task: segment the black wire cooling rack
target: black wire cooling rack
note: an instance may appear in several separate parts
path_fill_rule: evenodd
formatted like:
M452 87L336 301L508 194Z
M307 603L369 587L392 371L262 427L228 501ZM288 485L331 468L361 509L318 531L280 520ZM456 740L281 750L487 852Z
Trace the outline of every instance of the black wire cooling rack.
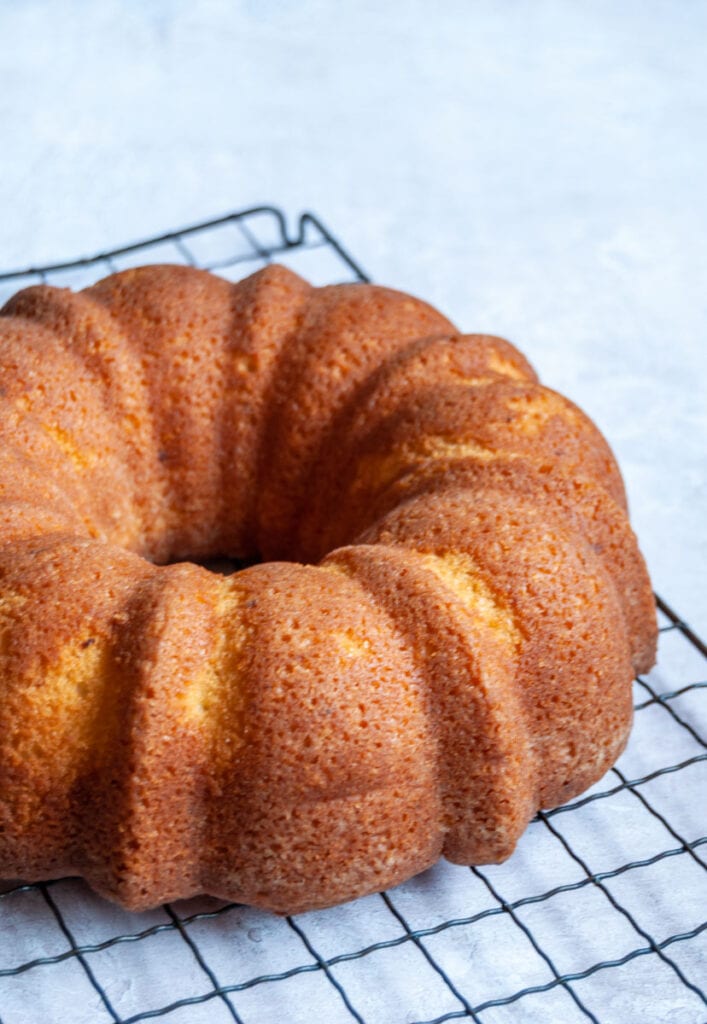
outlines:
M598 1021L602 1024L703 1024L707 1019L707 695L705 643L659 598L661 630L658 668L635 681L636 722L629 747L615 768L583 797L534 819L513 858L502 866L467 869L443 863L398 888L331 910L283 918L208 898L170 905L145 915L129 915L95 897L76 879L33 884L6 883L0 898L0 1024L130 1024L155 1019L184 1024L231 1022L366 1022L370 1024L437 1024L462 1018L485 1023ZM0 298L34 281L82 287L111 271L149 262L175 262L206 267L234 280L276 258L318 284L368 278L333 234L314 215L303 213L293 234L279 209L262 206L88 258L0 275Z

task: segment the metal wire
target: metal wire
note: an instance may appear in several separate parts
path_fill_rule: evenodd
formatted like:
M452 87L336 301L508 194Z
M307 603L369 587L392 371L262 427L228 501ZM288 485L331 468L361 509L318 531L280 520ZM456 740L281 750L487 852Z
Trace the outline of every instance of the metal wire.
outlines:
M662 693L647 676L636 679L636 714L657 712L702 752L666 762L638 777L629 778L617 767L611 771L618 784L600 786L582 798L538 816L531 828L541 829L579 870L580 878L508 900L488 869L471 868L468 875L493 899L490 906L439 921L411 924L396 893L381 893L379 901L399 934L349 949L346 931L337 934L338 951L324 955L308 928L308 915L277 920L273 951L293 940L301 951L298 962L284 969L267 969L236 982L221 976L204 944L220 925L247 911L233 903L185 914L176 906L164 907L164 919L143 928L135 915L135 927L96 942L80 942L66 917L83 895L77 883L60 880L36 884L16 884L0 894L0 938L11 902L13 929L22 931L22 907L27 905L26 930L36 927L28 906L39 898L67 945L63 950L7 966L0 957L0 1024L33 1023L38 1017L10 1017L11 993L2 983L31 975L33 993L51 997L65 982L60 973L76 964L99 1003L96 1020L126 1024L155 1019L191 1020L190 1013L203 1006L220 1007L222 1018L242 1024L259 1019L274 1020L270 1008L283 1005L272 991L292 980L319 977L345 1020L374 1024L340 973L349 965L373 963L379 954L416 951L439 985L438 1015L416 1019L416 1024L435 1024L462 1019L483 1022L497 1008L510 1008L523 1021L530 999L564 993L577 1017L603 1024L604 1008L593 1004L587 981L611 971L620 987L624 971L641 958L651 958L668 970L688 998L695 1024L707 1021L706 964L701 973L678 962L674 954L707 933L707 919L658 939L609 886L612 881L629 877L644 881L646 898L670 899L671 893L648 883L647 872L656 865L684 863L687 857L700 872L707 872L707 834L691 838L651 797L651 784L678 773L707 769L707 741L694 714L679 702L699 702L702 720L707 709L707 646L661 598L656 601L664 622L660 634L661 646L677 636L687 653L703 660L701 678L678 678ZM0 274L0 282L8 292L36 280L62 284L68 275L85 274L85 284L107 272L156 258L212 269L236 278L277 258L287 262L309 260L303 272L315 268L320 283L331 280L367 281L368 277L335 236L312 213L301 214L292 233L281 210L264 205L85 258ZM578 899L581 894L596 893L607 922L617 914L636 938L632 948L618 956L604 955L578 970L563 969L524 914L548 912L563 897ZM496 992L483 998L452 975L432 946L440 936L459 937L473 932L483 950L485 922L505 921L543 967L549 980L517 987L512 976L504 975ZM108 995L103 953L117 956L138 944L147 961L161 962L152 945L159 935L178 937L195 968L194 992L121 1015L117 1001ZM635 856L610 869L596 871L575 846L566 828L619 795L629 795L664 831L671 843L649 856ZM240 1001L257 992L257 1009L243 1010ZM695 807L692 822L699 832L704 809ZM401 1005L399 1021L411 1022L410 1007ZM111 973L130 970L119 962L111 966ZM167 959L161 968L169 980L172 969ZM615 838L627 841L619 822ZM649 1024L643 1011L640 1024Z

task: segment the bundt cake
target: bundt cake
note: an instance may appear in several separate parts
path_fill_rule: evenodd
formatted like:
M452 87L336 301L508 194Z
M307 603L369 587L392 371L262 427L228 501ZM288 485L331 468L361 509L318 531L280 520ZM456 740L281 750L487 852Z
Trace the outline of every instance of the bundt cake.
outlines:
M655 660L656 620L650 585L627 515L623 483L610 449L593 423L571 402L540 384L525 358L505 340L485 335L462 335L429 304L387 288L358 284L314 288L285 268L273 265L234 285L207 272L175 266L153 266L116 273L80 293L41 285L17 293L0 314L0 876L37 880L80 874L100 893L134 910L201 892L286 913L325 906L398 883L444 856L462 865L506 859L535 810L563 802L599 779L623 749L631 723L631 670L647 670ZM217 556L241 561L241 570L225 576L200 565Z

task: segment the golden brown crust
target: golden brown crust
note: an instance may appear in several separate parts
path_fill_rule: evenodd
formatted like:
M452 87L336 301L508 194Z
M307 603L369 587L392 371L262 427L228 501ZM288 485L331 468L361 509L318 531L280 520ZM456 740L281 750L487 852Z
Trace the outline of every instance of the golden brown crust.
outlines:
M272 559L291 554L291 534L310 498L312 468L320 463L322 448L328 446L330 419L362 382L392 355L420 337L449 333L454 328L441 314L422 301L394 290L368 285L358 284L323 287L313 293L298 329L288 345L283 348L272 393L267 427L262 438L262 469L259 480L258 533L259 549L264 558Z
M287 913L327 905L399 882L444 855L463 864L506 858L536 808L562 802L599 778L624 746L631 719L631 665L645 671L654 660L656 625L648 575L627 520L622 480L602 434L573 404L541 385L525 358L504 339L459 333L427 304L389 289L349 284L316 290L283 267L270 267L235 285L187 267L148 267L117 274L78 294L42 286L18 293L0 314L0 875L38 879L81 873L98 892L136 910L203 891ZM269 561L225 578L178 559L286 557L314 564Z

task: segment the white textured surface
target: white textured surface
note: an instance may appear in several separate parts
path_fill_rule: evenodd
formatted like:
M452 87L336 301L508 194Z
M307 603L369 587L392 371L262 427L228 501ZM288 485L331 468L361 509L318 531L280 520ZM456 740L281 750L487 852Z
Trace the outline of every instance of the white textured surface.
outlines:
M634 521L660 593L707 633L705 448L707 436L707 230L707 4L656 0L519 2L428 3L230 2L28 2L0 4L2 51L0 264L6 267L88 252L262 201L278 202L292 212L309 205L339 232L375 279L420 293L467 328L506 334L529 354L546 381L580 402L608 434L626 475Z
M337 232L374 279L416 292L438 305L466 329L506 334L530 356L546 382L569 395L594 417L612 442L626 477L635 524L658 590L700 631L707 632L705 443L707 439L707 231L707 5L693 2L535 2L420 3L214 2L10 2L0 3L0 268L10 268L88 253L259 202L277 202L292 214L310 206ZM504 915L441 933L428 944L473 1002L548 980L547 968ZM459 1006L409 943L333 968L367 1021L416 1020ZM172 932L152 938L91 954L88 959L123 1017L209 987ZM591 888L519 911L565 971L644 944ZM655 956L634 959L624 973L598 972L574 987L603 1021L698 1024L706 1014ZM685 854L607 883L657 940L705 919L705 873ZM284 924L247 911L224 916L217 926L191 925L223 983L307 962L304 948ZM598 802L590 815L555 818L595 871L679 845L663 826L627 796ZM5 1024L107 1020L74 959L0 981L0 1020ZM244 1020L350 1020L320 971L274 985L244 990L234 1001ZM469 872L442 866L393 895L413 926L474 913L494 900ZM536 824L513 862L487 873L506 898L530 895L582 875L545 834ZM0 966L62 951L67 945L36 897L15 896L0 904ZM373 900L301 921L324 957L388 937L392 920ZM642 710L623 770L634 777L703 749L661 707ZM704 765L650 782L645 794L677 819L688 841L707 831L694 809L705 793ZM152 923L115 917L67 887L56 895L80 941L96 941ZM483 1022L585 1019L563 989L484 1013ZM704 679L704 668L678 636L651 679L658 691ZM689 976L705 985L707 955L703 938L669 948ZM219 999L161 1019L188 1022L230 1020ZM705 733L704 702L695 691L671 705ZM392 958L399 987L391 985L385 958Z
M462 4L386 3L85 2L29 2L0 5L2 51L0 264L7 266L89 252L257 202L273 201L292 211L312 206L335 228L377 280L417 292L449 312L464 328L506 334L528 352L546 381L576 399L609 434L626 476L635 524L661 593L707 633L705 448L707 437L707 230L707 5L666 0Z

